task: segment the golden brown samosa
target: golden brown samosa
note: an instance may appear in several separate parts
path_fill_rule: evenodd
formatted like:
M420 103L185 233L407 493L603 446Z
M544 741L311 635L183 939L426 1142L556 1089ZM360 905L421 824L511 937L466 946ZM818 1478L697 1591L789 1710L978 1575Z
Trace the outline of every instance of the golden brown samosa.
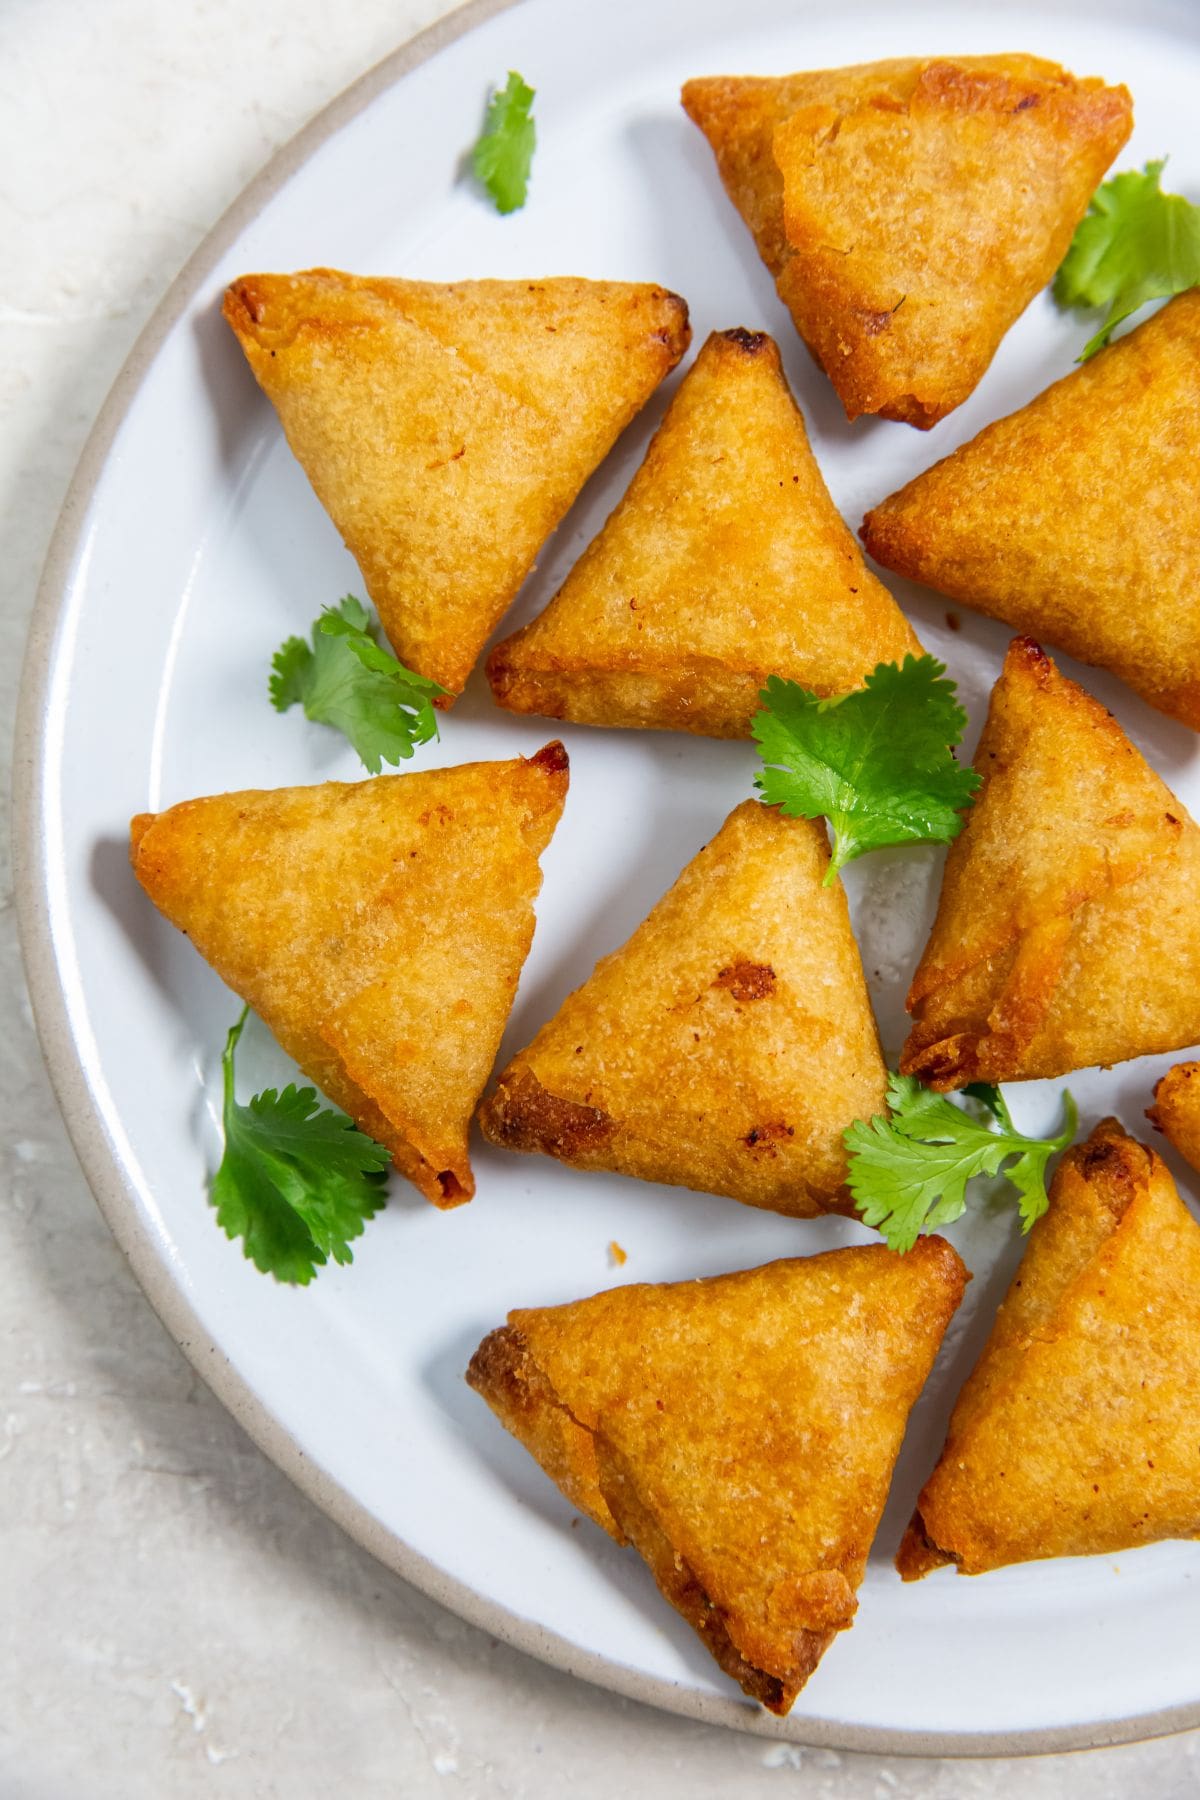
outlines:
M944 1091L964 1084L1056 1076L1076 1068L1170 1050L1200 1041L1200 830L1101 705L1062 674L1036 644L1020 638L1010 647L974 761L984 783L948 856L937 916L907 999L915 1022L901 1059L901 1069Z
M1195 729L1200 728L1200 540L1194 524L1200 505L1200 289L1185 293L1011 416L1003 418L869 512L861 531L869 551L882 564L1118 675L1150 704Z
M883 1112L887 1077L842 885L822 886L829 859L825 827L748 800L738 807L624 946L607 957L504 1071L479 1114L486 1137L503 1147L549 1154L580 1168L601 1169L713 1193L795 1216L850 1209L842 1134L853 1120Z
M1157 1083L1154 1090L1154 1104L1147 1112L1147 1116L1194 1168L1200 1172L1200 1063L1192 1061L1174 1065Z
M748 737L760 690L771 673L794 679L825 698L856 688L877 664L920 654L919 643L885 588L871 575L829 496L770 336L734 329L711 335L681 386L625 497L542 615L492 650L487 673L500 706L582 723L683 729L720 737Z
M686 303L654 285L574 279L425 283L316 270L296 275L251 275L231 284L223 308L257 378L280 415L288 441L359 566L386 633L401 660L455 694L462 689L483 645L532 568L539 549L620 434L689 344Z
M540 857L560 816L568 782L567 753L555 742L529 760L474 764L343 784L235 793L189 801L132 821L132 861L137 878L164 915L184 931L225 982L247 1001L309 1077L368 1134L388 1147L398 1168L438 1207L458 1205L475 1192L467 1149L470 1117L491 1069L532 939Z
M1034 1225L1024 1257L981 1356L956 1403L941 1458L924 1488L896 1564L906 1580L952 1562L966 1575L1045 1557L1117 1552L1159 1539L1200 1537L1200 1229L1183 1204L1162 1161L1108 1120L1063 1159L1051 1186L1049 1211Z
M978 383L1006 331L1054 273L1095 188L1132 129L1128 90L1074 77L1052 62L1016 55L896 60L770 79L717 77L686 83L682 103L712 145L725 187L749 226L800 334L838 392L849 418L875 413L927 429L964 400Z
M907 1420L963 1292L967 1272L951 1246L931 1236L902 1258L877 1245L840 1250L705 1280L618 1288L569 1305L516 1311L476 1351L466 1378L578 1508L645 1558L665 1598L687 1619L725 1672L771 1711L785 1714L836 1634L849 1626Z

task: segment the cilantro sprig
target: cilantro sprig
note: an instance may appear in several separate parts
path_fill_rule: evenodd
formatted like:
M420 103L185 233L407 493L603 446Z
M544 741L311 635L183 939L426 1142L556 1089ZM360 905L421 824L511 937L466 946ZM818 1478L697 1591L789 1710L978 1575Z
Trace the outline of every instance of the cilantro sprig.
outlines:
M1105 322L1077 359L1082 363L1107 344L1115 327L1150 301L1172 296L1200 284L1200 208L1181 196L1162 193L1160 180L1166 159L1148 162L1143 170L1122 172L1102 184L1094 195L1055 279L1054 294L1060 305L1081 308L1109 308Z
M767 768L754 781L764 798L792 817L827 817L834 831L834 848L824 885L830 885L846 863L873 849L913 842L948 843L962 830L961 810L970 805L981 779L974 771L957 763L951 750L960 740L967 719L943 666L929 655L908 655L902 664L879 664L861 689L834 699L822 699L796 682L772 676L760 696L764 708L755 715L752 730Z
M536 126L531 114L535 92L516 71L509 71L506 86L492 94L488 105L483 132L471 152L474 175L486 189L501 214L508 214L524 206L527 196L529 175L536 142Z
M222 1057L225 1152L210 1189L219 1224L231 1240L242 1239L245 1255L259 1270L286 1284L307 1285L330 1256L341 1265L354 1260L349 1245L384 1204L389 1151L358 1130L342 1112L321 1108L314 1088L265 1089L243 1106L235 1098L235 1053L249 1010L247 1006L229 1032Z
M1034 1139L1018 1133L999 1088L977 1083L962 1090L985 1116L974 1115L910 1077L890 1074L887 1099L891 1115L856 1121L842 1136L849 1155L847 1182L864 1223L880 1230L890 1249L903 1253L912 1248L918 1237L959 1218L966 1208L966 1184L977 1175L1003 1175L1017 1190L1022 1231L1027 1232L1048 1207L1046 1171L1050 1158L1069 1147L1079 1123L1076 1105L1068 1090L1062 1093L1064 1128L1056 1138Z
M269 689L272 704L280 713L299 703L309 719L338 728L348 739L369 772L378 774L384 762L395 765L412 757L414 749L439 735L433 698L445 692L435 681L410 671L377 642L374 625L362 603L348 595L334 608L325 608L312 629L312 645L299 636L287 639L273 657Z

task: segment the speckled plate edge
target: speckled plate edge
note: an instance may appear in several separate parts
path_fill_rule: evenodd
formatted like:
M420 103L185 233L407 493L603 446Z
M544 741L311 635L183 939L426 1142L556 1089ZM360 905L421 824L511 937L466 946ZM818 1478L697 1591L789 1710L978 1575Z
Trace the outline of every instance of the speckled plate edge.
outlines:
M330 1476L313 1464L207 1335L150 1233L145 1229L113 1144L92 1102L70 1023L49 924L47 844L41 828L45 792L42 736L52 662L69 577L88 509L115 436L161 346L227 248L319 146L407 73L519 0L470 0L383 59L329 104L271 159L214 226L177 276L128 355L86 441L52 537L33 610L16 711L13 784L13 844L16 909L27 980L43 1056L76 1154L103 1215L160 1320L217 1397L259 1447L322 1511L386 1566L479 1629L558 1669L635 1700L687 1717L781 1740L851 1751L933 1757L1011 1756L1077 1750L1126 1743L1200 1726L1200 1702L1088 1726L993 1734L907 1733L796 1716L782 1720L733 1698L724 1699L625 1669L483 1599L392 1535Z

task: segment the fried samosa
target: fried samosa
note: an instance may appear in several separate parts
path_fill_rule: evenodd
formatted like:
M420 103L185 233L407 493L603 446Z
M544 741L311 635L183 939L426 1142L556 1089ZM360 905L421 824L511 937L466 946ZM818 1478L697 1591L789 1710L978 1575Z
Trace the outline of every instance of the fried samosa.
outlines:
M608 956L504 1071L479 1115L486 1137L504 1148L545 1153L582 1169L600 1169L731 1197L745 1203L804 1218L829 1210L851 1211L842 1134L851 1122L885 1110L886 1073L843 889L821 886L830 859L824 826L748 800L738 807L622 948Z
M1036 644L1019 638L1010 647L974 761L984 783L948 856L935 924L907 997L915 1022L900 1067L941 1091L971 1083L1058 1076L1072 1069L1176 1049L1200 1040L1200 830L1101 705L1062 674Z
M1200 1171L1200 1063L1192 1061L1175 1065L1157 1083L1154 1090L1154 1105L1146 1111L1148 1117L1175 1148L1196 1170Z
M693 1627L723 1670L772 1712L786 1714L837 1632L849 1627L906 1424L963 1292L967 1272L951 1246L931 1236L902 1258L877 1245L835 1251L705 1280L618 1288L570 1305L516 1311L480 1345L466 1378L574 1504L620 1543L630 1543L646 1560L663 1595Z
M978 436L867 513L861 532L870 553L885 566L1116 674L1154 707L1200 731L1200 541L1194 523L1200 504L1200 290L1191 290L1054 385L1021 410L988 426Z
M870 574L829 496L784 376L777 347L767 334L733 330L712 334L683 382L624 499L544 612L491 652L487 673L500 706L589 724L680 729L721 737L746 737L768 675L788 676L823 696L840 695L859 685L877 664L920 654L919 643L885 588Z
M685 84L683 107L711 142L725 187L745 220L803 339L832 382L850 419L873 413L928 429L968 397L986 370L1004 334L1056 270L1104 172L1131 133L1131 100L1126 88L1073 77L1053 62L1017 55L896 60L770 79L716 77Z
M1034 1225L1022 1262L977 1365L956 1401L943 1454L925 1486L896 1564L909 1581L950 1562L966 1575L1046 1557L1119 1552L1158 1539L1200 1537L1200 1229L1181 1201L1162 1161L1108 1119L1064 1158L1051 1186L1049 1211Z
M135 875L157 906L273 1031L279 1042L323 1092L391 1152L396 1166L433 1204L446 1208L470 1199L475 1189L468 1154L469 1120L494 1062L535 926L533 904L541 884L539 861L560 816L568 783L567 753L555 742L533 757L319 786L235 793L194 800L132 820L131 853Z
M436 284L319 271L242 277L228 289L223 309L259 382L279 413L290 445L358 564L385 631L401 661L455 694L462 688L486 640L534 565L539 549L622 431L683 354L690 339L685 302L655 285L567 279Z

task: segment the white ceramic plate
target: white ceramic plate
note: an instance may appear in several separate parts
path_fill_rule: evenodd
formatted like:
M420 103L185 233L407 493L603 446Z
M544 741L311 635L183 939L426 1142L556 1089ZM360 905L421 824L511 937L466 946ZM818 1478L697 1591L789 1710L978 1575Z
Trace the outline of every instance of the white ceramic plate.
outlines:
M1200 1545L1162 1544L1117 1558L1037 1563L968 1582L951 1573L902 1589L889 1557L1018 1251L1009 1211L984 1211L951 1232L977 1277L911 1428L853 1630L833 1647L787 1722L750 1709L657 1594L645 1568L573 1512L461 1381L472 1347L514 1305L569 1300L621 1280L690 1278L868 1237L855 1223L796 1224L719 1200L476 1149L478 1199L441 1216L400 1184L347 1270L329 1268L309 1291L284 1290L256 1273L216 1228L204 1191L218 1152L218 1052L237 1003L134 886L125 858L128 817L198 793L359 775L337 736L269 709L264 688L271 651L359 580L217 313L222 287L240 272L329 265L436 279L564 273L659 280L689 298L696 335L738 323L776 333L833 495L848 518L1067 370L1091 327L1040 297L1010 334L975 396L930 436L881 421L847 426L831 390L804 353L676 95L684 77L716 71L781 72L899 54L1027 49L1131 85L1139 124L1124 165L1170 150L1172 186L1200 192L1200 20L1189 4L804 5L794 0L528 0L510 8L478 0L351 89L262 175L185 269L124 371L85 455L48 565L23 689L19 823L23 928L38 1021L68 1122L101 1205L166 1325L263 1447L344 1526L422 1588L514 1644L623 1692L679 1711L799 1740L896 1750L990 1752L1101 1743L1200 1722L1200 1654L1195 1627ZM751 749L681 736L566 729L573 779L564 821L547 855L538 928L505 1047L518 1048L605 950L619 944L751 784ZM941 856L920 850L855 864L848 885L888 1052L903 1036L902 994L932 912ZM528 208L502 220L457 175L489 86L514 66L535 82L540 140ZM627 435L551 543L507 627L541 606L624 487L664 407L664 391ZM967 612L954 635L935 596L901 590L925 644L948 661L978 726L1007 634ZM494 711L479 673L422 765L533 751L555 729ZM1195 736L1150 712L1114 681L1082 673L1187 804L1200 803ZM1136 1132L1164 1057L1074 1079L1086 1123L1113 1110ZM244 1081L289 1076L262 1028L248 1041ZM1057 1113L1053 1088L1014 1091L1018 1120L1043 1129ZM611 1238L630 1253L619 1274L607 1262Z

